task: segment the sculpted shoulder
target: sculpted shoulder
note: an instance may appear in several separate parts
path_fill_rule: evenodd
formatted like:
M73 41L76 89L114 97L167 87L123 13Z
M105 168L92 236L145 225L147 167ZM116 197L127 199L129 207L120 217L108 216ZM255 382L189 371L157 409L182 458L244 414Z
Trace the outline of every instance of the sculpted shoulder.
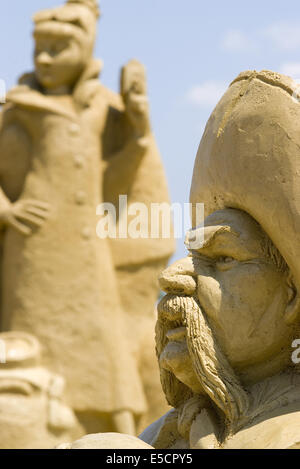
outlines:
M178 431L178 413L175 409L171 409L171 410L149 426L144 431L139 437L141 440L157 449L189 449L188 442L182 438Z
M147 443L152 445L163 428L166 417L169 414L166 414L160 418L147 427L142 433L139 437L141 440Z
M227 441L223 447L225 449L300 449L300 401L275 410L258 418Z

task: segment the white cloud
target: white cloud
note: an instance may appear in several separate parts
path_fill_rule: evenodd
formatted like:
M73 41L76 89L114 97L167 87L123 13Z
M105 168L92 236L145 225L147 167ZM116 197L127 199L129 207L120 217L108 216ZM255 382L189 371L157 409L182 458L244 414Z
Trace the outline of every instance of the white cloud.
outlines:
M254 42L246 34L239 30L229 30L222 39L221 43L221 47L226 50L232 52L247 52L252 51L255 47Z
M188 102L192 103L196 106L206 108L215 106L226 90L228 85L222 82L214 81L208 81L201 84L193 86L187 93L187 98Z
M267 45L271 46L279 51L288 52L298 51L300 47L300 22L298 21L291 22L287 21L284 21L270 24L263 29L252 30L251 35L237 29L228 30L223 38L221 42L221 47L225 50L231 52L243 52L247 53L255 51L262 51Z
M300 78L300 62L291 62L287 63L284 63L280 68L280 73L287 75L293 78L294 79L299 80Z
M292 51L300 49L300 24L285 22L280 22L269 26L263 31L263 35L272 41L274 46L280 50L287 51Z

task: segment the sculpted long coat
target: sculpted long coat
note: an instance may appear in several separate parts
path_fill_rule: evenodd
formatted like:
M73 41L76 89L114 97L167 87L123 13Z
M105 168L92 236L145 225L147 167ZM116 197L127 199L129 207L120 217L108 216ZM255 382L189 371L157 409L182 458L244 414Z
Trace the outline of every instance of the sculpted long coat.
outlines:
M3 113L0 140L0 169L1 187L11 201L35 199L51 204L50 218L28 238L9 228L5 231L3 240L2 299L1 318L2 330L18 330L27 331L37 336L43 346L43 365L66 377L68 402L74 408L81 411L93 409L104 413L126 408L137 414L145 412L145 399L135 363L123 333L121 309L108 240L101 240L96 235L96 206L102 202L102 143L100 137L106 127L110 95L96 79L98 71L93 65L86 73L74 94L67 100L44 95L39 91L33 76L25 76L22 85L11 91Z

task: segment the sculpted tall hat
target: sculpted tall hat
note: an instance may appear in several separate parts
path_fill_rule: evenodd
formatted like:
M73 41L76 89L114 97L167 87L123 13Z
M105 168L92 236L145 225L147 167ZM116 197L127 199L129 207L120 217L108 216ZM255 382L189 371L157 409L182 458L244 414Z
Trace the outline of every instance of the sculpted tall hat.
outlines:
M247 71L239 75L233 82L213 112L208 122L200 145L195 164L190 198L192 203L204 202L206 215L223 208L236 208L246 211L260 224L284 257L293 274L296 285L300 290L300 112L300 105L293 95L297 85L291 78L268 71L256 72Z

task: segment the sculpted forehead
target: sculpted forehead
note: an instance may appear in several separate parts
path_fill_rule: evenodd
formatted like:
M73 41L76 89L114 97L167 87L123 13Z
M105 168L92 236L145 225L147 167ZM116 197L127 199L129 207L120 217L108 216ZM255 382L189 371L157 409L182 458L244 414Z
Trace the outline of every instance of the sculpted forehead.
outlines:
M201 253L206 254L222 255L225 250L231 250L231 252L241 258L255 257L263 254L262 247L262 242L265 235L256 221L248 214L239 210L231 209L224 209L213 213L205 219L204 225L204 231L203 244L189 244L189 234L187 237L187 248L201 251Z

